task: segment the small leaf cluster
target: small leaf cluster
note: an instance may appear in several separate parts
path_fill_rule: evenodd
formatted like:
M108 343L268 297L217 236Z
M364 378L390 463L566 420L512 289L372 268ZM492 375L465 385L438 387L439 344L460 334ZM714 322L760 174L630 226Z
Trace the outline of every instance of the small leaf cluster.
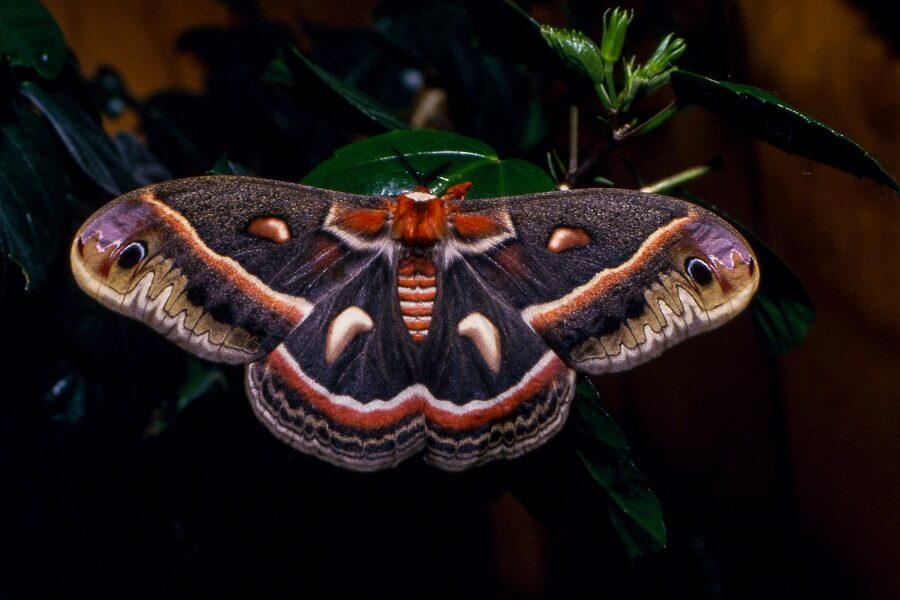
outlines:
M667 84L672 72L676 69L674 62L687 50L684 40L672 34L666 35L646 62L639 63L636 56L623 57L628 28L634 17L633 11L613 8L604 12L603 19L602 37L599 47L582 31L540 26L541 35L566 64L591 80L594 89L602 104L605 119L609 120L628 113L636 101ZM614 133L619 136L636 126L635 121L629 121ZM621 84L616 83L617 71L621 73ZM653 127L648 127L643 130L648 133Z

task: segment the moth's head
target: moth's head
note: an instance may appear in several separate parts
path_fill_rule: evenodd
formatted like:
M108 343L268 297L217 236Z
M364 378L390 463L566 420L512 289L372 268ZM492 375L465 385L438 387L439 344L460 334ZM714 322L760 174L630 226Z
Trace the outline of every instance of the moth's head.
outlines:
M158 224L159 219L150 205L141 201L139 196L128 195L105 206L91 216L82 226L76 235L70 253L72 268L76 281L85 292L101 300L109 293L123 295L131 288L134 276L142 271L150 257L155 255L159 245Z
M677 271L695 290L711 320L725 319L738 313L748 305L758 287L760 274L756 257L746 240L730 225L713 214L703 213L685 228L683 242L674 249L673 265Z

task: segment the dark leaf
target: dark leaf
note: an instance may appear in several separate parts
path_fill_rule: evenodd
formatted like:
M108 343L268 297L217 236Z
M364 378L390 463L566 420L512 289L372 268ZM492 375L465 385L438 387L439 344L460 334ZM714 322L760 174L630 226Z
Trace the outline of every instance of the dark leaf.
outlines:
M112 117L119 117L130 106L137 104L131 96L120 74L112 68L107 66L102 66L97 71L92 79L86 83L89 91L95 104L100 108L102 112Z
M113 195L118 195L137 187L135 180L122 163L122 158L116 146L106 134L101 125L93 116L80 106L73 93L68 90L48 92L32 81L24 81L20 87L22 93L32 101L48 119L72 157L86 175L104 190Z
M665 549L667 537L659 500L650 488L646 479L631 460L627 443L618 428L600 404L597 392L586 377L580 377L574 405L574 416L578 438L578 455L593 478L604 490L609 499L608 508L613 524L621 538L630 558Z
M0 0L0 56L6 56L12 66L32 68L43 78L53 79L60 75L66 63L68 52L61 30L53 18L38 0Z
M87 397L89 393L88 389L92 387L80 371L73 369L56 381L44 395L44 401L49 404L54 415L52 420L65 422L71 424L78 424L84 419L87 408ZM90 390L91 395L95 395L98 390Z
M0 120L0 250L21 266L26 279L26 289L32 289L43 282L49 265L58 249L61 236L61 208L66 192L66 182L60 169L56 141L50 129L29 108L17 104L4 107Z
M203 397L214 392L228 389L227 379L223 370L220 366L202 361L194 357L189 357L185 363L185 370L183 382L174 393L174 402L171 400L172 396L167 394L166 398L152 410L149 420L144 430L144 434L153 437L163 434L175 423L179 416L189 405Z
M864 149L854 141L817 120L800 112L770 92L751 86L718 81L685 71L676 71L672 76L672 83L680 104L696 104L709 110L733 126L786 151L804 156L861 177L865 177L900 192L897 181Z
M193 357L188 358L185 379L178 391L177 403L175 409L177 415L192 402L214 390L227 388L227 381L221 367L205 362Z
M752 231L727 213L692 194L681 194L691 201L717 214L733 225L747 240L754 250L759 261L760 277L760 286L751 305L754 317L771 348L778 353L785 353L793 347L801 345L808 331L815 321L815 311L807 291L802 283L796 275L777 253Z
M222 155L212 168L208 172L209 174L226 175L232 175L253 176L257 175L252 170L245 166L230 160L227 155Z
M172 179L173 175L135 135L125 132L119 132L112 139L121 157L122 165L132 176L136 184L144 185Z
M389 110L374 99L329 73L292 48L289 53L283 52L271 63L262 76L264 82L296 89L299 94L306 95L312 93L331 95L331 102L340 102L352 108L384 129L391 130L408 128L407 124L398 118ZM309 85L318 86L315 90L310 89Z
M178 177L188 176L203 172L221 153L221 147L213 154L209 131L215 127L215 123L210 117L210 106L200 97L192 95L172 92L155 95L141 106L141 124L151 150Z
M764 242L750 231L732 220L732 222L750 242L756 253L760 263L761 284L752 304L753 315L771 347L778 353L785 353L793 347L800 346L815 321L815 310L807 291L799 279L785 262Z
M477 140L449 132L411 130L392 132L353 143L338 150L334 157L320 164L302 180L303 184L352 193L375 195L392 195L415 188L418 183L399 157L398 152L421 175L431 173L449 163L433 183L427 183L433 193L440 194L452 185L470 181L475 183L468 196L472 198L492 197L554 190L553 181L545 172L532 164L521 160L501 161L491 147Z

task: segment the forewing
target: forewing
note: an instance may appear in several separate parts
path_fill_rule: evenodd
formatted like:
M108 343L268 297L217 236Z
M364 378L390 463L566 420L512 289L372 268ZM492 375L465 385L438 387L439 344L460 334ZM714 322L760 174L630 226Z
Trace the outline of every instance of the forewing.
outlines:
M464 214L487 215L506 233L483 239L462 240L457 247L481 279L504 295L525 322L574 368L592 374L623 370L644 362L686 337L713 328L736 314L748 303L757 286L759 274L751 248L727 223L701 208L673 198L631 191L602 189L561 192L487 200L475 200L464 203Z
M323 223L337 204L364 205L374 199L335 193L299 185L246 177L215 176L176 180L136 190L103 207L82 226L72 246L71 259L75 278L84 290L114 310L141 320L188 350L207 359L242 364L264 356L309 315L316 302L343 283L346 258L334 236L322 230Z

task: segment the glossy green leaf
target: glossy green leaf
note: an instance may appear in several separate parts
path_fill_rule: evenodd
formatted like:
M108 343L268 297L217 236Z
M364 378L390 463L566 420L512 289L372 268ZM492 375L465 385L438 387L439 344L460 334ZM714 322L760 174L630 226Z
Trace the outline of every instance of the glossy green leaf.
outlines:
M337 150L334 157L320 164L302 180L303 184L352 193L389 196L415 188L419 183L399 157L398 153L422 176L435 172L440 173L433 182L426 182L433 193L441 194L450 186L469 181L474 184L467 197L472 198L493 197L554 190L553 181L545 172L532 164L521 160L501 161L493 149L480 141L454 133L420 130L391 132L354 143Z
M715 213L733 225L750 244L758 258L760 273L760 286L751 304L753 314L770 347L776 352L782 354L794 347L801 345L808 331L815 322L815 311L811 300L804 286L797 276L777 253L752 231L727 213L692 194L682 194L687 199Z
M137 183L123 164L122 157L117 147L104 131L99 121L79 104L74 94L69 90L48 92L35 82L25 81L20 86L22 93L31 100L48 119L59 137L74 160L86 175L105 191L116 196L137 187Z
M603 82L604 72L604 61L600 49L590 38L580 31L554 28L543 24L540 28L543 38L568 66L589 78L595 83Z
M66 63L68 52L61 30L53 18L38 0L0 0L0 56L6 56L12 66L32 68L43 78L52 79L60 75Z
M680 105L693 104L706 108L733 126L786 151L804 156L860 177L865 177L900 192L897 181L863 148L854 141L817 120L800 112L770 92L751 86L718 81L685 71L676 71L672 76L672 83Z
M21 267L26 279L26 289L31 289L44 281L48 267L57 251L61 237L61 206L66 194L66 183L60 168L60 158L56 151L56 141L50 129L29 108L17 104L4 106L0 119L0 250Z
M345 103L373 122L388 130L405 129L409 127L406 123L398 118L388 109L371 97L323 69L302 55L295 47L288 53L283 53L268 66L262 77L263 82L291 88L299 87L303 81L309 81L311 77L317 80L332 92L333 101ZM311 91L305 88L295 90L299 93L306 94Z
M574 405L574 416L578 438L578 455L594 480L601 486L609 499L608 510L613 524L623 543L630 559L666 548L667 535L659 501L645 478L632 461L626 441L618 428L600 404L597 392L586 377L580 377Z

